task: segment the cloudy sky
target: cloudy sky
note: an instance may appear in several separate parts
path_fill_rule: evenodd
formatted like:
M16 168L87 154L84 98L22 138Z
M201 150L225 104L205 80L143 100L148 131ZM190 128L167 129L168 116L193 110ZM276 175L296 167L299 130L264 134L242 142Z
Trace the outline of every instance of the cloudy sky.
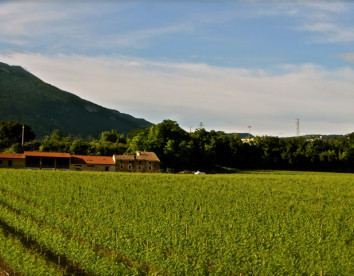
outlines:
M195 128L202 122L206 129L222 130L228 132L248 132L248 126L252 126L251 133L257 135L292 136L296 135L296 118L300 118L300 134L345 134L354 132L354 3L350 1L313 0L263 1L252 0L238 1L177 0L115 1L42 1L0 1L0 61L13 65L20 65L46 82L103 106L157 123L165 119L176 120L184 129Z

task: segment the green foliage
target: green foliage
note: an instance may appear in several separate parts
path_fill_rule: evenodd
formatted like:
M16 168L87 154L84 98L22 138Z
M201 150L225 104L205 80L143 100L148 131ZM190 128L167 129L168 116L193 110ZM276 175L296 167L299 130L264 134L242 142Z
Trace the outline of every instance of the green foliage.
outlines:
M7 134L0 144L7 145L3 150L9 152L21 152L25 150L35 150L57 152L69 152L73 154L110 156L114 154L133 154L137 151L150 151L155 152L161 161L161 168L170 172L176 172L186 170L191 171L226 172L221 168L250 169L271 169L354 172L354 135L350 134L338 138L328 139L283 138L266 136L258 137L243 142L237 134L227 134L223 132L208 131L201 127L191 134L180 128L177 122L169 120L164 121L145 130L139 129L130 133L127 138L114 129L102 132L99 140L93 139L89 142L79 138L65 137L60 130L55 130L41 141L34 141L26 142L23 147L18 143L12 143L8 141L18 141L18 134ZM5 123L19 128L20 124L16 122ZM30 127L26 128L30 131ZM13 133L9 131L5 133Z
M10 147L14 144L21 144L22 142L22 137L23 125L24 127L24 142L27 142L32 140L36 137L29 125L14 121L0 121L0 150Z
M50 136L45 136L40 147L39 148L40 151L47 152L69 152L70 150L71 142L71 138L69 137L64 137L60 131L61 130L56 129L54 130L53 130Z
M82 139L77 139L79 140L74 140L71 145L69 151L71 154L82 155L87 155L87 152L88 154L90 148L90 144Z
M99 275L165 274L170 275L227 275L231 274L256 275L353 275L354 226L352 222L354 209L353 174L281 172L270 172L244 173L232 175L187 175L145 174L118 174L14 170L0 170L0 221L16 230L19 234L29 238L45 250L66 258L82 268L84 273ZM9 237L7 243L16 244L16 239ZM25 266L35 265L34 257ZM0 255L4 254L0 243Z

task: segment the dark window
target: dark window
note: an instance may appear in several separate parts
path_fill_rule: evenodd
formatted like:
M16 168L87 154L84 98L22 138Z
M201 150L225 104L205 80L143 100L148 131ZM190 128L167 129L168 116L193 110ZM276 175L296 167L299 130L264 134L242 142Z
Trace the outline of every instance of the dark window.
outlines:
M89 167L94 167L94 165L86 165Z
M105 171L109 171L109 167L107 165L105 168Z
M12 167L12 160L8 160L8 167Z
M141 170L142 168L141 164L140 166L139 164L138 169Z
M122 163L120 166L120 169L123 169L124 167Z
M4 164L3 163L3 160L0 159L0 165Z
M59 169L69 169L69 160L70 162L69 158L57 158L56 161L56 167Z
M54 168L55 160L53 157L42 157L42 168Z
M32 167L39 168L40 166L40 157L36 157L28 156L30 157L26 157L26 167Z

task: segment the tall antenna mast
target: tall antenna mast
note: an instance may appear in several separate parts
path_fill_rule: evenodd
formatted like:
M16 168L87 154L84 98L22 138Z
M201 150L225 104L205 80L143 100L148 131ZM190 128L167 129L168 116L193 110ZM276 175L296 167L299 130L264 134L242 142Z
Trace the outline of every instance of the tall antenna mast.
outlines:
M251 132L251 126L248 126L248 131L249 129L248 133L249 134L248 137L249 135L249 139L251 134L250 135Z
M204 127L203 122L200 122L199 124L199 128L202 129Z
M299 118L297 118L296 121L296 137L299 137L300 135L300 127Z
M22 128L22 148L24 145L24 129L25 127L23 123Z

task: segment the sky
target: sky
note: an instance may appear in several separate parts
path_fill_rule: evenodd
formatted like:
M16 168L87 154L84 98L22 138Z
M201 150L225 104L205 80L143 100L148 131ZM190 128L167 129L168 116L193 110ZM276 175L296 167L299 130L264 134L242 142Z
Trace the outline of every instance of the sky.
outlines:
M156 123L169 119L176 121L183 128L192 131L202 123L206 130L245 133L250 125L252 135L296 136L296 118L300 123L300 134L347 134L354 131L354 1L296 0L275 1L237 0L212 1L208 0L144 0L96 1L92 0L34 1L0 1L0 62L21 66L44 81L94 103Z

